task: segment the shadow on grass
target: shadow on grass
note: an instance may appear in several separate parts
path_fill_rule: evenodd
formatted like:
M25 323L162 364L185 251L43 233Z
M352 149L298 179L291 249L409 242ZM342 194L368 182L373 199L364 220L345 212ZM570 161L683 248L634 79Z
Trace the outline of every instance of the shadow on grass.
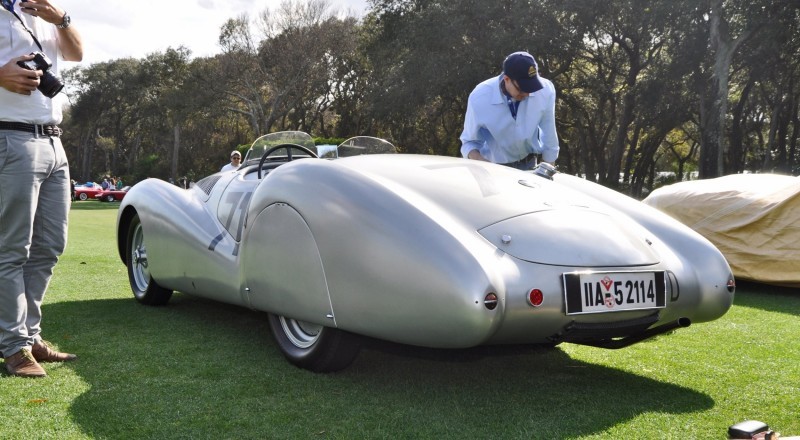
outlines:
M679 414L705 411L714 406L713 399L697 391L617 370L572 359L558 348L538 349L514 347L465 350L436 350L370 343L351 367L337 374L316 374L295 368L286 362L271 339L265 314L177 294L167 307L143 307L131 299L57 303L45 306L48 337L62 348L79 354L80 359L68 365L91 387L72 402L72 418L88 436L100 438L295 438L565 438L596 434L646 412ZM74 334L65 336L66 327Z
M800 316L800 288L794 288L770 285L766 284L747 281L737 281L737 285L734 303L742 306L755 308L768 311L791 314L796 316Z

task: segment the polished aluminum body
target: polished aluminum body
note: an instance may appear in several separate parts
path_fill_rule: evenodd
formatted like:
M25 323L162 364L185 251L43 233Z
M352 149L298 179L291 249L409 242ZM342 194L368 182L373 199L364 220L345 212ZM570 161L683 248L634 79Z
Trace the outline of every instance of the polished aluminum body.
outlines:
M302 159L279 165L258 180L254 165L210 176L187 190L153 178L134 185L122 202L118 219L120 256L127 263L125 239L132 216L138 214L143 228L149 274L161 287L268 312L300 321L392 341L430 347L468 347L485 344L578 342L591 343L639 333L672 322L703 322L721 317L733 302L732 275L726 260L711 243L677 221L635 200L585 180L558 172L548 177L484 162L437 156L384 154L324 159ZM566 315L563 273L624 271L666 271L666 308ZM527 294L535 288L543 293L542 305L532 305ZM487 307L486 298L492 292L498 297L494 309Z

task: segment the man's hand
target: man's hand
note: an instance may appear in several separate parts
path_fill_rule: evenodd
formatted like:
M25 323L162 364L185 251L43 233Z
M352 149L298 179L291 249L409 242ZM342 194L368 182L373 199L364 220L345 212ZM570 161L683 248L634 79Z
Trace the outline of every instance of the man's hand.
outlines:
M50 23L57 25L62 23L65 11L59 8L50 2L50 0L27 0L20 3L21 10L25 13L38 17Z
M467 158L469 159L485 161L489 161L486 158L482 156L478 150L471 150L468 154Z
M43 72L39 70L32 71L21 67L17 64L20 61L27 61L33 59L33 55L24 55L10 60L0 68L0 85L8 91L25 95L30 95L38 87L40 82L39 78Z
M63 23L66 12L49 0L21 0L20 5L23 12L42 19L54 25L59 25ZM74 25L67 28L58 28L58 46L65 61L81 61L83 57L82 41L80 36Z

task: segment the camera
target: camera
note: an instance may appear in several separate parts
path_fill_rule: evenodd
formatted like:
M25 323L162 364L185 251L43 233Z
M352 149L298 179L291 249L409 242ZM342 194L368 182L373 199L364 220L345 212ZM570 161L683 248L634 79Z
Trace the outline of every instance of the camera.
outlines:
M52 65L52 63L48 57L42 52L34 52L30 54L34 56L33 60L19 61L17 64L21 67L28 70L41 70L43 73L40 79L40 83L37 89L44 95L49 98L52 98L58 94L63 88L64 84L59 78L52 74L49 70Z

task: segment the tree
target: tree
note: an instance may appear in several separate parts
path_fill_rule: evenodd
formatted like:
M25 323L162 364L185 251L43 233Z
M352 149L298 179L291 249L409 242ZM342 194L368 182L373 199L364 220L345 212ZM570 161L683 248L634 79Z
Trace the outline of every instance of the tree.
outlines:
M124 59L73 69L66 74L73 103L65 114L65 140L75 176L89 181L110 172L131 182L144 177L202 176L217 171L228 152L264 133L284 129L298 129L333 137L367 134L388 138L406 152L458 155L467 97L478 82L500 74L502 60L510 51L527 50L537 58L541 75L552 80L557 88L557 126L561 148L558 167L638 196L648 193L660 171L700 168L702 177L746 170L800 173L800 119L800 27L796 24L800 3L765 0L671 0L505 0L494 2L475 0L371 0L371 12L362 20L334 12L326 0L285 1L276 9L230 19L220 30L220 55L196 58L182 48L151 54L141 60Z
M764 2L739 2L732 0L708 0L708 20L710 55L709 75L707 92L701 104L700 120L702 137L699 170L701 178L715 177L724 174L724 165L723 158L727 149L724 139L725 124L728 108L728 101L730 70L734 55L742 44L767 25L768 16L764 14Z

